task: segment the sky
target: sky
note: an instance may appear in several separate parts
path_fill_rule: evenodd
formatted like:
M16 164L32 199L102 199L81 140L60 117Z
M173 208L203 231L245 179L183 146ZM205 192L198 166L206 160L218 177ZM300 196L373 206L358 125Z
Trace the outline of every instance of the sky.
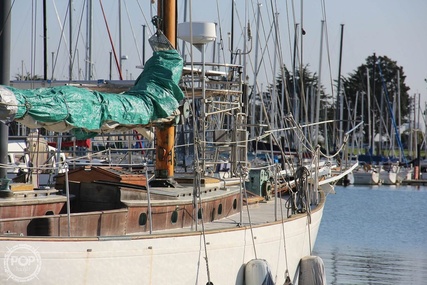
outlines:
M272 82L273 74L278 74L278 65L274 62L283 62L289 69L292 65L292 55L295 23L302 24L306 33L303 37L303 41L297 40L303 46L302 61L313 72L322 74L321 80L323 85L328 86L338 77L341 31L343 25L343 41L341 75L346 76L365 63L366 58L374 53L380 56L387 56L403 68L410 95L420 94L422 103L427 101L427 16L427 0L421 0L317 0L277 0L273 1L227 0L193 0L186 3L191 12L187 13L187 20L217 22L217 44L207 44L206 53L210 59L215 55L217 60L226 61L230 59L228 33L231 29L231 8L233 2L235 7L234 22L235 37L233 43L235 49L245 50L241 30L249 24L252 35L252 43L248 42L246 49L251 51L245 60L242 55L240 63L246 63L249 84L253 83L255 66L255 50L258 50L258 60L261 66L257 80L265 86ZM102 0L116 55L128 58L122 61L123 79L135 79L141 71L143 53L147 60L152 53L146 40L153 34L154 28L150 21L152 16L156 14L156 5L151 5L151 0L126 0L121 2L121 34L118 14L119 0ZM43 51L42 0L12 0L11 80L18 74L27 73L43 76ZM47 0L48 42L48 78L52 77L52 62L56 62L53 77L58 80L67 80L69 76L69 26L67 8L67 0ZM109 79L110 63L114 66L111 70L112 79L120 79L114 60L110 60L111 45L100 7L100 1L93 1L93 29L92 58L94 79ZM73 0L72 21L72 48L74 57L73 80L85 79L86 16L82 13L85 0ZM280 57L274 57L274 38L273 27L277 27ZM178 12L179 22L184 20L184 1L179 0ZM273 26L271 2L277 4L276 15L278 25ZM321 39L321 20L325 20L325 35L323 39L322 56L320 55ZM258 1L260 10L259 41L256 45ZM143 46L143 25L146 25L145 34L146 42ZM119 40L120 34L122 40L120 49ZM219 43L222 38L222 50ZM196 49L195 56L200 56ZM61 33L61 25L65 29Z

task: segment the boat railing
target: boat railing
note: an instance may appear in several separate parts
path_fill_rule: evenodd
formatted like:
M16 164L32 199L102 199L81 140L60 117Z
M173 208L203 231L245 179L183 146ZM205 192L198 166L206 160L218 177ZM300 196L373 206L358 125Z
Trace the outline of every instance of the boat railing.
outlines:
M151 141L132 131L133 132L126 132L106 134L87 140L77 140L70 134L65 134L61 135L55 134L47 134L39 137L49 145L49 149L43 148L38 149L31 154L29 148L26 144L27 136L10 136L10 142L18 141L21 142L22 150L9 149L9 159L12 166L16 164L18 159L26 158L22 166L25 168L25 163L29 167L28 161L32 163L32 167L50 168L53 164L50 162L56 162L58 151L60 154L59 162L67 161L71 167L85 165L106 165L119 164L128 166L152 161L154 157L154 148ZM37 164L32 162L37 156L48 157L42 161L39 160ZM60 144L61 150L57 151ZM33 139L37 141L38 137Z
M241 78L242 66L240 65L231 64L209 63L193 62L192 64L188 63L184 66L181 85L184 89L188 88L192 88L196 97L202 97L202 86L205 82L205 91L207 96L232 95L232 94L239 95L241 94ZM203 81L203 74L205 75L205 79ZM203 64L205 68L203 71Z
M201 156L199 159L202 163L205 173L216 173L221 172L220 176L227 175L237 175L239 164L247 164L247 149L246 128L242 127L246 121L246 117L242 110L244 106L243 97L243 91L242 73L243 69L241 65L199 62L185 63L181 82L181 86L187 96L192 103L193 113L196 118L197 130L198 134L203 134L196 140L201 148Z

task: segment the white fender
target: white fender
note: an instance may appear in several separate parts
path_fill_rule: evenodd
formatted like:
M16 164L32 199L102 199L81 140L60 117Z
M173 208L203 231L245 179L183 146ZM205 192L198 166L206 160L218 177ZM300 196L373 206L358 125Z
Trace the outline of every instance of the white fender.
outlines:
M271 274L270 269L266 260L260 259L253 259L246 264L245 269L245 285L274 285L274 283Z

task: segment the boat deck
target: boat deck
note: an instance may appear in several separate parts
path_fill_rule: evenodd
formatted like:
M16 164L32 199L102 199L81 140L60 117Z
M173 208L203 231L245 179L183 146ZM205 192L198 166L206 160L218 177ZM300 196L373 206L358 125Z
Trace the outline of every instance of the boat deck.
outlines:
M309 219L309 213L298 213L288 216L288 211L286 207L290 195L285 195L281 198L277 198L276 202L273 196L272 200L259 202L249 205L244 205L241 213L234 214L221 219L206 223L201 223L195 224L190 227L157 231L153 231L151 235L155 236L159 235L180 234L200 234L204 231L204 232L237 230L240 228L244 227L248 228L271 224L284 222L305 216ZM319 205L311 207L311 213L316 211L322 207L324 202L324 196L323 192L319 192L321 197ZM150 235L150 233L135 233L128 236L143 236Z
M107 225L111 215L116 216L115 222L123 223L125 229L127 216L141 213L142 209L147 209L149 204L162 210L179 208L185 212L189 212L190 221L184 226L172 228L155 229L150 232L150 218L147 219L147 223L143 230L133 226L133 230L124 235L118 236L107 231L100 235L91 235L85 236L73 235L77 238L92 239L106 239L143 238L149 236L168 235L172 234L177 235L199 234L203 232L228 231L265 225L279 223L299 217L305 216L309 219L309 213L296 213L292 215L290 209L288 209L290 196L286 194L276 198L274 196L268 201L250 192L244 193L242 200L238 201L241 188L238 180L220 181L208 178L204 180L200 192L200 196L197 200L198 205L212 201L220 201L217 199L230 197L227 203L243 204L241 213L234 208L229 208L234 214L223 213L218 215L220 204L215 204L214 208L205 209L208 215L225 217L208 222L199 219L197 225L191 217L197 216L198 206L194 208L187 206L192 204L194 200L194 185L188 180L180 179L180 187L175 188L161 187L150 187L147 192L138 186L134 189L121 190L122 196L120 200L122 207L109 210L95 210L87 213L91 217L87 219L100 219ZM22 204L41 203L49 201L64 205L66 201L66 196L54 194L50 189L47 196L46 190L34 190L41 195L28 195L19 199L0 199L4 206ZM67 214L65 213L43 216L45 209L41 207L40 214L31 217L23 216L17 220L40 219L45 218L57 220L61 225L61 238L69 238L64 235L64 231L67 227ZM146 199L139 198L134 194L142 195L149 192L151 197L150 202ZM97 199L103 199L102 192L95 191ZM78 219L83 213L70 213ZM323 193L320 197L320 206L324 202ZM312 207L311 212L316 211L319 207ZM56 238L55 230L50 237ZM169 218L165 216L164 224ZM127 190L131 194L124 194ZM35 236L30 238L41 238ZM136 212L130 209L137 209ZM18 200L23 200L20 204ZM4 220L13 220L9 218Z

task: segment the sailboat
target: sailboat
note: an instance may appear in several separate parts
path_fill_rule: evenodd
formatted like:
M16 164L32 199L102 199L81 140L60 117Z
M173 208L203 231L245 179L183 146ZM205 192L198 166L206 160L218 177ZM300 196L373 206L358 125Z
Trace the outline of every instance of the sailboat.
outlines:
M44 128L58 132L72 132L76 137L83 138L95 133L131 129L146 130L147 126L155 127L156 147L156 166L153 175L146 168L137 174L113 167L87 167L63 172L58 178L56 188L36 189L27 185L15 185L6 179L2 180L0 194L0 261L5 267L0 272L1 282L30 282L34 284L48 284L59 280L65 284L294 284L315 270L317 261L312 252L322 218L326 195L322 189L333 188L334 180L328 171L320 172L318 153L313 155L313 166L299 168L293 175L292 185L282 178L277 163L253 169L247 160L247 133L243 109L241 65L218 65L210 73L203 61L199 69L191 65L185 68L181 57L175 49L174 1L163 1L158 10L168 15L163 30L159 29L151 39L154 52L132 89L120 95L100 92L69 86L27 90L20 90L7 86L0 87L0 112L2 121L14 120L32 128ZM174 136L177 122L186 112L180 108L180 102L187 96L192 95L194 138L194 165L192 175L177 175L174 171ZM192 22L182 24L182 38L202 49L215 35L214 23ZM229 156L231 178L210 176L206 170L209 163L208 145L214 145ZM226 77L219 71L222 67L227 69ZM208 123L210 116L220 120L211 120L218 124ZM207 126L215 128L208 131Z

